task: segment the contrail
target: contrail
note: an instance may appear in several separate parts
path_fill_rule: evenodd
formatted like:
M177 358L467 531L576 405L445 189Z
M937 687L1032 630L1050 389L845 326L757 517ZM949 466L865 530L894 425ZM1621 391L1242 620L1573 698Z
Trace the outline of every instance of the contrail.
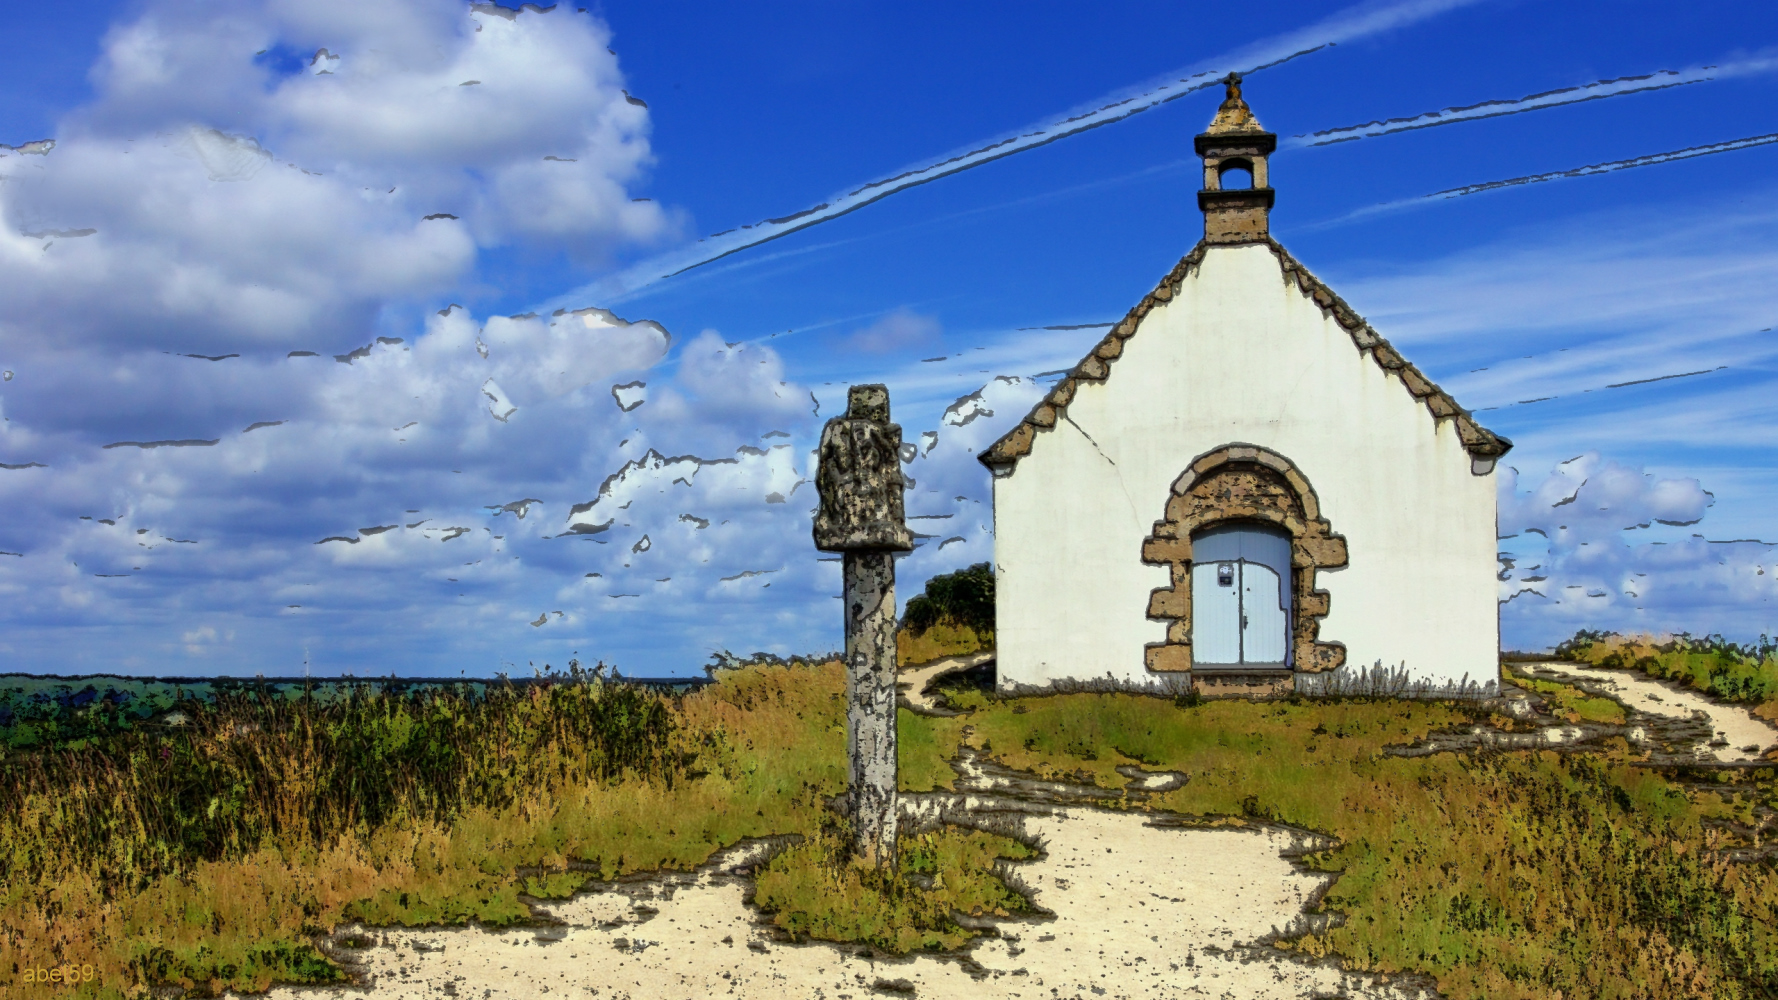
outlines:
M1472 105L1448 108L1411 117L1386 119L1362 124L1328 129L1292 137L1283 144L1295 148L1327 145L1462 122L1510 115L1608 98L1671 88L1695 83L1778 70L1778 57L1766 56L1729 63L1679 70L1663 70L1643 75L1601 80L1593 83L1543 92L1512 100L1491 100Z
M1423 196L1421 200L1450 199L1502 188L1543 182L1566 178L1595 175L1631 168L1652 165L1759 146L1778 142L1778 132L1768 134L1590 165L1571 169L1474 184L1445 190Z
M1480 0L1399 0L1359 4L1306 28L1265 40L1167 75L1145 85L1116 93L1047 121L845 191L803 211L711 235L690 246L651 258L539 305L540 311L579 306L590 300L608 305L653 283L751 247L842 216L898 192L1108 124L1212 86L1230 70L1251 74L1343 42L1411 24Z
M1612 389L1690 377L1727 370L1730 366L1720 365L1716 367L1687 372L1671 374L1605 385L1602 389ZM1497 410L1562 398L1561 394L1521 400L1479 408L1476 412ZM1581 393L1591 393L1594 389L1584 389Z
M1427 205L1438 200L1448 200L1499 189L1577 177L1596 175L1778 143L1778 132L1589 165L1566 170L1549 172L1460 186L1416 197L1367 206L1332 219L1299 227L1299 231L1319 231L1363 218Z

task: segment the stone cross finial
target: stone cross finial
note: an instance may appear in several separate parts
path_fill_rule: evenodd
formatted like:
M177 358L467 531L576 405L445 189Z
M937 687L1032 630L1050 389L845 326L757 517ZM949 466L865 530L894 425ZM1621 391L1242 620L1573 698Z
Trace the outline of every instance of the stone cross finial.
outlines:
M1225 97L1206 133L1210 135L1220 135L1232 133L1263 133L1262 128L1244 99L1242 93L1242 78L1240 74L1232 72L1222 80L1226 87Z

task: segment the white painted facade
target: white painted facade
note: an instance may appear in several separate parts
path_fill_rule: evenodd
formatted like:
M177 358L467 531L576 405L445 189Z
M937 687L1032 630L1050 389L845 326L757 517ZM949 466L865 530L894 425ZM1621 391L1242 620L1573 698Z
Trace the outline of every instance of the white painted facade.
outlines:
M1441 419L1353 342L1354 337L1285 274L1280 258L1266 243L1208 247L1171 299L1147 312L1102 381L1082 381L1055 426L1037 431L1028 453L998 470L994 483L998 672L1002 686L1103 679L1141 686L1177 677L1146 668L1144 646L1165 640L1166 623L1147 618L1150 592L1168 586L1168 568L1142 562L1143 541L1164 516L1173 484L1197 456L1236 443L1267 447L1292 462L1320 498L1321 515L1347 543L1347 566L1317 571L1316 585L1331 595L1319 640L1345 644L1345 670L1381 665L1433 685L1498 681L1495 490L1491 461L1473 463L1453 419Z

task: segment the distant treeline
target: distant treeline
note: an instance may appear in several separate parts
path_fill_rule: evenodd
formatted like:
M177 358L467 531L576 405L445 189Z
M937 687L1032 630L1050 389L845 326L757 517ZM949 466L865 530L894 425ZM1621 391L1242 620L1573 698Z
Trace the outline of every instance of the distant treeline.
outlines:
M490 689L520 689L583 677L680 693L710 682L708 678L629 678L617 676L602 663L588 669L581 668L578 660L571 660L568 671L559 671L548 664L533 677L512 679L352 678L317 680L301 678L136 678L107 675L62 677L0 673L0 751L26 749L76 749L146 724L158 729L166 718L188 715L192 707L213 704L220 698L246 696L274 701L303 700L322 705L346 701L363 693L397 697L447 691L457 698L473 701L484 697Z

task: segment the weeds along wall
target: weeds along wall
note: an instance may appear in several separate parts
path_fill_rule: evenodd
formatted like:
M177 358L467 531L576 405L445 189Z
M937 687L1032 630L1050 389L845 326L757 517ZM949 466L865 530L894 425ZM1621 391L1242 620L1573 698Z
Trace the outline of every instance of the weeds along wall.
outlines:
M1332 531L1347 541L1348 565L1316 573L1331 602L1318 639L1345 645L1347 665L1383 664L1428 687L1499 680L1494 478L1476 471L1451 419L1439 420L1400 381L1356 348L1353 337L1284 274L1280 259L1268 244L1209 248L1169 300L1150 310L1101 381L1083 381L1053 427L1038 432L1028 453L995 481L998 675L1006 685L1041 686L1059 679L1108 678L1141 686L1160 678L1145 666L1144 646L1165 640L1166 624L1147 617L1151 591L1169 585L1167 568L1142 563L1142 542L1165 515L1172 485L1199 455L1236 443L1259 445L1290 460L1313 488Z

